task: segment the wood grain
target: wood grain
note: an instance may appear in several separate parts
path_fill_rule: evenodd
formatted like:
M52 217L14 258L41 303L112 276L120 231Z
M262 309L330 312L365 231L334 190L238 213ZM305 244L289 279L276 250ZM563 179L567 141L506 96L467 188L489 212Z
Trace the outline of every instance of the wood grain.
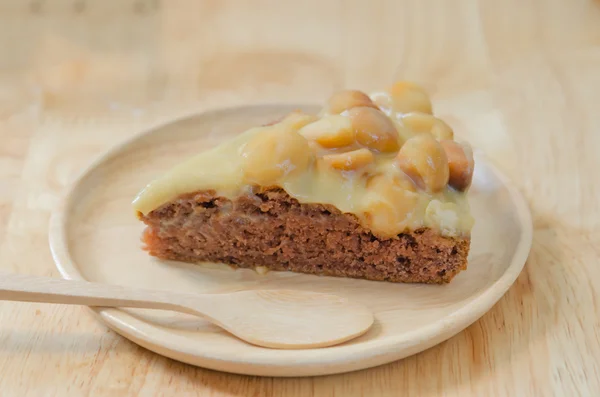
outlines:
M152 354L111 332L82 308L14 303L0 303L0 388L3 396L122 396L129 395L276 396L391 395L446 396L484 395L497 396L594 396L600 394L600 318L597 264L600 258L600 188L598 184L600 115L596 109L600 100L600 2L587 0L507 1L464 0L344 1L143 1L7 0L0 2L0 226L0 270L56 277L47 242L48 218L63 188L98 154L148 125L199 109L253 102L317 99L341 86L372 90L399 77L422 81L433 93L435 110L505 170L527 195L535 217L534 247L524 272L504 298L478 322L445 343L408 359L373 369L341 375L301 379L274 379L229 375L191 367Z

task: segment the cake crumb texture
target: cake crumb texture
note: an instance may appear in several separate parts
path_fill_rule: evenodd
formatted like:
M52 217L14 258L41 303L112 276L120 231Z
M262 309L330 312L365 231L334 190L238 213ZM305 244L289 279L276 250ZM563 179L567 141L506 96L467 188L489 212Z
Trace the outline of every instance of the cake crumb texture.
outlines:
M161 258L189 262L211 261L224 263L243 268L256 268L321 275L394 282L423 283L448 283L458 273L466 268L470 242L470 237L445 237L433 229L423 228L400 234L395 238L378 237L364 228L353 214L343 213L331 205L300 203L279 188L257 189L252 193L241 196L233 200L216 195L214 191L201 191L183 195L145 215L138 215L147 226L142 238L146 249L151 255Z

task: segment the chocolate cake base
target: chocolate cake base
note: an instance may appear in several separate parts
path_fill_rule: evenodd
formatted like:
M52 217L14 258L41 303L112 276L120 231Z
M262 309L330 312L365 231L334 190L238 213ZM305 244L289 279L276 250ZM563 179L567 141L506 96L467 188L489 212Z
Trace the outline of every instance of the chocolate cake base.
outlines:
M447 283L459 272L466 268L470 239L445 237L428 228L401 234L394 238L379 239L362 226L354 215L342 213L330 205L302 204L280 189L267 189L232 200L216 196L214 192L206 191L184 195L139 218L148 225L142 238L150 254L160 258L190 262L210 261L224 263L244 268L264 267L273 270L394 282Z

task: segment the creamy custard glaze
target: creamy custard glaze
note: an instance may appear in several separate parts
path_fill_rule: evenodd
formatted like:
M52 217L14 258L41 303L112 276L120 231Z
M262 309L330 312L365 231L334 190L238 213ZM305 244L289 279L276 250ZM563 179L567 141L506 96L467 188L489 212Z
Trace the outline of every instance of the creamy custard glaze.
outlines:
M467 169L458 167L462 174L454 174L468 178L467 187L456 182L453 188L453 158L450 152L440 154L438 141L448 141L449 136L431 127L439 120L426 113L398 112L388 107L394 98L378 96L378 104L349 107L336 114L331 103L318 117L295 112L276 124L249 129L234 138L183 162L146 186L133 201L134 210L147 214L183 194L203 190L214 190L217 195L232 199L251 192L257 187L280 187L301 203L330 204L343 212L356 215L363 225L379 236L392 237L404 231L424 227L437 228L442 234L450 236L468 235L473 225L466 196L466 192L472 173L472 160L468 146L460 145L467 161ZM411 114L413 119L419 119L421 124L410 121ZM412 145L418 149L411 152Z

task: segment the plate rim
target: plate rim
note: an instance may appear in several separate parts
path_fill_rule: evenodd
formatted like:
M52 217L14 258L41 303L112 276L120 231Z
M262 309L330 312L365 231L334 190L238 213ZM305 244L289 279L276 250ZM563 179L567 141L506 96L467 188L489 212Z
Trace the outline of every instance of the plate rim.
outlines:
M123 337L157 354L200 367L232 373L263 376L316 376L348 372L372 367L399 360L427 349L452 337L465 329L479 319L497 303L514 283L524 267L530 252L533 238L533 226L531 213L525 198L513 182L481 151L477 149L477 155L506 188L515 207L522 234L512 255L511 263L497 280L479 293L476 298L439 320L404 333L370 341L366 344L340 345L321 350L349 350L324 357L318 354L316 359L302 359L284 363L271 360L246 360L242 357L225 360L209 355L199 355L182 349L175 343L160 341L143 330L144 325L152 327L149 323L140 320L117 308L88 308L108 327ZM314 105L314 104L282 103L266 103L194 110L177 117L153 123L106 150L87 166L65 188L50 218L48 239L53 260L61 276L70 280L86 280L75 265L69 254L67 231L68 209L72 207L73 194L88 175L105 162L118 155L141 138L167 126L207 114L270 107L283 109ZM312 350L296 351L300 357ZM132 322L143 326L137 328Z

